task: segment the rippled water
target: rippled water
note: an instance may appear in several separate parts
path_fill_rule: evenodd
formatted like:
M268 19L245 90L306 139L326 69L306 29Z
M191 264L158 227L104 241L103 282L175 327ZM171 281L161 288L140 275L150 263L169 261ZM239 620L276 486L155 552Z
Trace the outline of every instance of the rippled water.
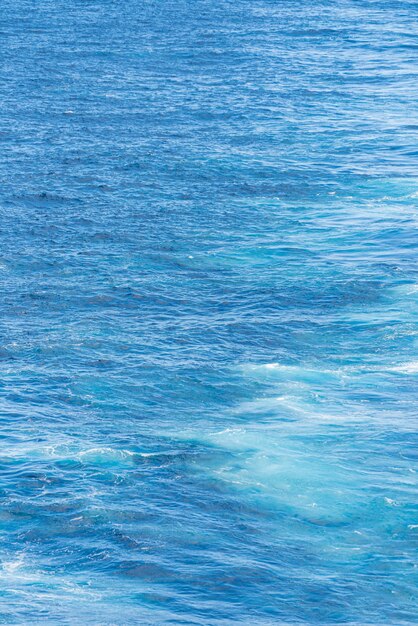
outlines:
M1 14L0 270L1 274L0 621L5 624L246 624L251 625L318 624L399 625L417 623L417 547L418 267L418 18L416 2L390 0L360 1L278 0L228 1L5 0Z

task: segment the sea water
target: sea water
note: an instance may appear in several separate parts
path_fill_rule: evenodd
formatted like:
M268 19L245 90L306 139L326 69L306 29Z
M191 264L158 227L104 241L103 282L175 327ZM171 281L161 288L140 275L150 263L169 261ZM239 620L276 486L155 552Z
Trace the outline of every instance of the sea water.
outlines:
M162 625L411 625L417 623L417 556L418 270L418 18L416 2L405 0L195 0L5 0L1 7L0 126L1 433L0 444L0 622L5 624Z

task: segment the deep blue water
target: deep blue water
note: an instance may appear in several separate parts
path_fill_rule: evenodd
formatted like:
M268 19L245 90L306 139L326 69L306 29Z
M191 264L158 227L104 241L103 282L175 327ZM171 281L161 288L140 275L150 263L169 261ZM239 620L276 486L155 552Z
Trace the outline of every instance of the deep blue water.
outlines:
M0 364L1 368L0 511L0 622L5 624L164 625L410 625L418 623L417 581L418 263L418 5L404 0L233 0L143 0L4 0L0 13L0 208Z

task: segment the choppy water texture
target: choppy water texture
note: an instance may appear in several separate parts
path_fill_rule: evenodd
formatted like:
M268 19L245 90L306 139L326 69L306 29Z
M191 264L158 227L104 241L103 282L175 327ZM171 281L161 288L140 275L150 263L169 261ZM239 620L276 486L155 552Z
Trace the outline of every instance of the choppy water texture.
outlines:
M418 174L418 15L415 1L272 1L6 0L1 9L0 274L1 278L0 621L5 624L163 625L167 624L330 625L400 625L417 623L417 514L418 286L417 263Z

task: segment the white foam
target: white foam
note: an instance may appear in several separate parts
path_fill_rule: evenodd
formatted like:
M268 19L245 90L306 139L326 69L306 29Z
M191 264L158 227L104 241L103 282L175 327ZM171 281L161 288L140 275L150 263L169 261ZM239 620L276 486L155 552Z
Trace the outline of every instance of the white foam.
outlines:
M131 463L135 453L129 450L122 450L109 447L104 447L102 448L98 447L85 450L78 453L77 457L80 461L100 465L115 465Z
M418 360L416 361L406 362L406 363L393 367L387 369L390 371L392 371L407 374L411 374L418 373Z
M16 559L9 561L4 561L2 564L3 571L7 573L13 573L17 571L17 570L21 568L24 562L24 556L22 552Z

